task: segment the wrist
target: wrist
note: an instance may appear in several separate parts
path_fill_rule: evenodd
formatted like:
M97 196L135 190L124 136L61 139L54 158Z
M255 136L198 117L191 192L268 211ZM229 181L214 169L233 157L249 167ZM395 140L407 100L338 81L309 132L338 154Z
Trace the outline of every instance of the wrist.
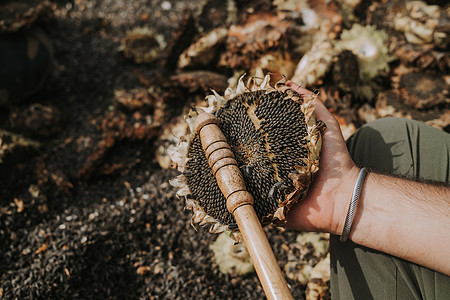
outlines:
M353 192L360 170L357 166L353 165L351 169L341 178L341 183L335 191L330 197L334 198L334 207L332 220L331 227L329 231L331 234L340 235L342 234L349 206L352 196Z

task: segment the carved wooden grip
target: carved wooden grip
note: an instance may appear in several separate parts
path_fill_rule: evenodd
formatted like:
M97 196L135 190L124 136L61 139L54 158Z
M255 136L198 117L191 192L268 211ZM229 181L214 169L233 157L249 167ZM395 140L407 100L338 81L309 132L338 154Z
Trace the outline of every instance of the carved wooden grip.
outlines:
M243 176L239 169L233 153L225 137L218 126L219 122L217 118L211 114L200 114L197 118L195 125L196 132L200 135L202 146L205 152L206 157L213 172L217 180L220 189L227 200L227 208L230 213L234 213L237 207L248 204L253 205L254 201L252 196L247 190Z
M287 286L284 275L281 271L259 220L253 206L254 201L252 195L247 191L243 176L239 169L233 153L225 137L219 127L219 121L214 115L202 113L198 116L195 125L195 130L200 136L201 142L210 166L216 178L220 189L227 200L227 208L233 215L239 228L251 257L262 286L268 299L293 299Z

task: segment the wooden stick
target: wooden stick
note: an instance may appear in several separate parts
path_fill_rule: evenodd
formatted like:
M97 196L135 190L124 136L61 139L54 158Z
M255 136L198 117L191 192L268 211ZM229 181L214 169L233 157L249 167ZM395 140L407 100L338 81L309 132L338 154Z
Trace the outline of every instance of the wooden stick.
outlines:
M254 209L253 206L254 201L252 196L247 190L243 176L239 169L233 153L218 125L219 121L214 115L203 113L198 116L195 125L195 130L199 134L206 156L216 178L220 189L227 200L227 208L234 216L254 265L257 274L266 295L267 299L293 299L291 295L283 274L280 268Z

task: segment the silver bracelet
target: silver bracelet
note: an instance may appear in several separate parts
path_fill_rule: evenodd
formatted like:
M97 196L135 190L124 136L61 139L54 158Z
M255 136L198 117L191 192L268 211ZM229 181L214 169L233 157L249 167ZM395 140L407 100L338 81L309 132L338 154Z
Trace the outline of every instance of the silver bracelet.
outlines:
M368 172L367 168L363 167L360 171L354 189L346 218L342 234L340 238L340 242L344 242L348 239L353 221L355 212L357 206L364 180Z

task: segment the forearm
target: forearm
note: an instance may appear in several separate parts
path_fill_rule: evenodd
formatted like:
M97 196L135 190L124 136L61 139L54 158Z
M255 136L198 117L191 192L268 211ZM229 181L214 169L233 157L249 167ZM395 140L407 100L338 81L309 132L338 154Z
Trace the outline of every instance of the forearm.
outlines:
M450 276L450 257L449 253L450 245L450 188L438 187L373 173L369 173L366 179L362 190L350 235L350 239L354 242L436 270ZM349 202L348 191L352 189L354 184L350 176L346 186L347 193L343 193L336 212L340 217L334 233L341 234Z
M369 173L363 186L349 238L358 244L393 255L430 268L450 276L450 188L432 186L373 173ZM288 226L297 230L324 231L341 236L353 190L359 171L350 157L338 123L322 103L318 101L314 112L317 118L327 123L327 130L323 136L322 151L320 161L320 168L306 197L292 208L287 216ZM288 86L304 95L311 95L312 93L289 81Z

